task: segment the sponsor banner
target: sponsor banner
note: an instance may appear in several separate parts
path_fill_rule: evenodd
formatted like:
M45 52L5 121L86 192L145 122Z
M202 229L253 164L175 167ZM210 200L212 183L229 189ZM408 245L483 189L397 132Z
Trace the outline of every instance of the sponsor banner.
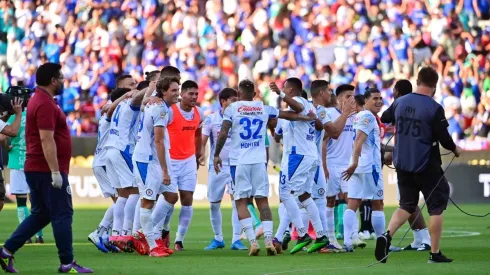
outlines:
M447 172L446 176L450 184L451 190L451 196L456 202L467 203L490 203L490 167L472 166L464 164L453 164ZM92 169L82 168L71 168L69 178L74 204L110 204L110 199L105 199L102 195L100 188L94 175ZM383 176L385 188L384 193L385 197L384 204L390 206L398 205L398 193L396 172L388 167L384 167L383 172ZM208 170L201 166L198 172L198 180L194 196L195 202L205 204L209 201L207 199L208 183ZM268 170L269 175L270 191L269 199L272 205L278 205L279 201L279 174L270 166ZM9 194L8 182L10 178L8 168L4 173L7 185L7 194ZM224 203L230 203L230 198L226 191L223 200ZM424 198L421 193L421 200Z

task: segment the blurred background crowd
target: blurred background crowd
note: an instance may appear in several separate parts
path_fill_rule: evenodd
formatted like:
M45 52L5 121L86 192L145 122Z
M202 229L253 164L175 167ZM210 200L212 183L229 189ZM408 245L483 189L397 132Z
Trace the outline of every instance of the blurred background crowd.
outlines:
M432 65L440 72L441 80L434 98L444 106L453 137L470 146L488 148L490 122L490 0L204 0L0 0L0 86L3 92L11 85L35 86L34 75L36 66L48 61L62 63L66 81L63 95L58 100L66 115L74 136L95 135L97 131L97 120L117 77L122 74L129 74L142 81L145 73L170 64L181 69L183 78L196 80L200 86L199 103L207 114L220 109L216 94L225 86L236 87L239 80L246 78L255 80L258 88L258 95L266 104L277 105L277 96L268 90L268 83L275 80L281 88L282 81L291 76L300 77L307 91L311 80L321 78L331 81L332 88L341 83L354 83L361 94L367 86L377 87L382 91L387 107L392 101L392 87L396 79L407 78L413 81L419 67L423 65Z

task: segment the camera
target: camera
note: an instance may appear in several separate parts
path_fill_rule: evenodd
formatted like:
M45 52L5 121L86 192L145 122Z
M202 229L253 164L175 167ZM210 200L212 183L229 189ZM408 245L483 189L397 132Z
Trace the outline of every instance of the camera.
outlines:
M22 104L22 111L26 108L31 95L32 91L30 88L21 86L10 86L4 94L0 94L0 113L6 112L13 113L12 103L13 99L17 97L22 99L23 103Z

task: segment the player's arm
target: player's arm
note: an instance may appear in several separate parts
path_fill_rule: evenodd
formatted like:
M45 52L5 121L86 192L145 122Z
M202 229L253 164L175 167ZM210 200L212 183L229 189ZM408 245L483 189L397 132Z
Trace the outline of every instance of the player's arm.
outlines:
M346 181L348 181L354 172L358 165L359 156L360 156L363 144L367 138L367 134L363 131L361 130L357 130L356 135L356 139L354 143L353 153L352 157L352 161L351 165L347 168L347 170L342 173L343 179Z
M432 123L433 132L435 135L436 140L438 140L442 147L454 153L458 158L461 153L461 149L455 143L448 131L447 128L449 125L445 117L444 111L442 107L438 106L437 110Z
M394 108L392 103L382 114L380 119L382 123L389 123L394 124Z
M299 113L303 111L304 107L302 104L292 98L288 96L282 92L280 90L274 82L271 82L269 86L272 91L273 91L281 97L283 101L287 103L290 108L296 112Z
M157 153L157 156L162 170L163 178L163 183L166 185L170 184L170 178L168 172L167 160L165 155L166 153L164 138L165 136L165 127L161 126L155 126L154 129L155 141L155 145Z
M7 152L11 150L13 147L9 145L8 141L9 139L6 135L0 134L0 142L3 150L7 151Z
M306 116L299 114L295 112L289 111L279 111L279 116L277 117L291 121L312 121L316 119L316 115L314 113L310 113Z
M325 176L328 181L329 178L329 173L327 167L327 146L329 139L328 137L327 137L323 139L322 144L322 163L324 171Z
M132 99L131 102L131 106L137 107L139 111L140 106L141 107L143 99L145 95L147 90L145 89L144 89L140 91L137 91L135 95ZM148 87L147 89L149 89Z
M202 145L202 128L197 128L195 134L195 149L196 153L197 167L204 165L201 161L201 157L205 154L203 154Z
M14 120L12 124L9 125L2 121L0 121L0 133L7 136L12 137L13 137L17 136L19 131L21 122L22 114L22 103L23 101L18 97L16 97L12 102L12 107L15 114Z
M333 122L329 122L325 124L324 123L324 128L326 132L326 133L330 138L337 139L341 134L342 133L348 118L355 112L355 101L353 97L349 99L343 104L342 109L341 115Z
M220 167L222 166L221 160L219 156L228 136L229 131L232 125L232 122L228 120L223 120L222 124L216 145L214 156L214 167L217 173L221 172L220 171Z
M128 92L116 100L112 103L111 103L107 112L107 117L109 120L111 119L114 112L117 106L124 100L132 96L132 92Z

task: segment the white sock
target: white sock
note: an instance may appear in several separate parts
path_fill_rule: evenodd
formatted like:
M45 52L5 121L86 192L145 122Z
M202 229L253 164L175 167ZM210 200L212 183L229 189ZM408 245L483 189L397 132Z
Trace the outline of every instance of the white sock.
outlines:
M334 208L326 207L327 228L327 235L329 239L329 242L334 242L338 240L336 240L335 231Z
M343 220L344 218L344 243L347 247L352 245L352 238L354 226L354 225L357 221L358 223L356 214L353 210L349 209L346 209L344 213Z
M324 233L327 234L327 225L326 208L326 199L318 199L314 201L317 207L319 213L319 217L321 222Z
M300 211L297 203L292 195L293 194L287 194L283 200L284 205L287 210L288 215L290 219L293 223L297 230L299 237L303 237L307 232L307 229L302 221Z
M214 203L210 203L210 218L214 235L214 239L219 242L223 241L222 226L222 215L220 207L221 202L216 202Z
M308 213L306 209L302 207L301 206L300 211L301 219L305 228L307 233L309 230L309 224L310 222Z
M165 218L162 229L166 231L170 231L170 224L171 220L175 207L173 207L167 214L167 216Z
M140 213L140 222L148 244L150 248L150 250L157 246L155 240L156 238L153 230L152 209L141 208L139 209Z
M356 217L355 221L353 225L352 232L352 237L351 235L352 240L355 240L359 239L359 234L358 236L359 230L359 224L360 222L358 216L359 218L359 211L358 209L355 213Z
M96 231L97 237L102 237L103 234L107 231L111 224L112 224L114 215L113 216L114 204L112 204L106 211L103 218L100 223Z
M431 245L431 236L430 238L429 230L426 228L419 230L420 237L421 239L421 243L425 243L426 244Z
M244 219L240 220L240 222L245 233L250 243L251 244L256 243L256 237L253 226L252 218L251 217Z
M113 220L112 236L120 236L122 232L124 216L124 213L125 205L128 199L123 197L118 197L114 207L113 214L114 219Z
M189 227L190 222L192 218L193 212L193 207L191 206L182 206L180 212L179 219L179 223L175 242L179 241L183 242L184 239Z
M233 234L232 243L236 242L236 241L240 240L240 237L242 229L239 218L238 217L238 210L237 212L235 201L232 201L232 226Z
M272 242L273 228L273 221L262 221L263 228L264 232L264 241L265 243Z
M164 222L167 215L174 207L175 206L167 202L163 196L160 196L154 209L152 215L153 224L154 224L153 230L154 234L155 234L160 237L163 225Z
M130 235L132 232L132 228L134 220L136 205L139 199L139 194L131 194L129 196L124 209L124 219L122 235L127 236L125 235Z
M385 215L383 211L372 211L372 225L375 232L376 236L377 237L381 236L385 231L385 227L386 223L385 219Z
M140 220L140 216L141 200L139 199L136 205L135 212L135 213L132 232L134 234L136 234L136 230L137 231L141 229L142 229Z
M311 197L306 200L302 202L303 207L307 210L309 218L311 222L316 233L316 237L319 238L323 236L325 236L325 234L320 217L318 209L315 203Z
M283 240L283 236L285 232L285 231L289 229L290 220L286 209L283 203L281 202L279 206L278 213L279 211L279 224L278 228L276 232L275 238L280 242L284 241Z

